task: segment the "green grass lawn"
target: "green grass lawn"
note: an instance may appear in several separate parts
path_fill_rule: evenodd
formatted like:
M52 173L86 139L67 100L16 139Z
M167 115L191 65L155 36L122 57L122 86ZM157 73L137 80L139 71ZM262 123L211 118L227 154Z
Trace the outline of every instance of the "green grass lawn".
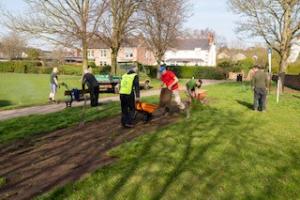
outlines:
M240 199L300 199L300 94L285 94L281 99L280 104L276 104L274 95L269 96L268 110L265 114L251 111L252 94L248 87L233 83L206 87L211 102L209 106L203 106L199 104L194 104L191 118L181 120L175 124L170 125L153 133L142 136L111 151L110 154L121 158L116 163L98 170L87 177L77 182L55 190L37 199L41 200L50 199L56 200L61 199L95 199L173 199Z
M28 74L6 73L0 73L0 109L7 109L26 106L40 104L44 104L48 102L48 98L50 90L49 79L50 81L50 75L44 74ZM59 82L65 82L71 88L75 87L80 88L81 86L81 77L77 76L65 76L61 75L59 78ZM58 90L57 99L64 99L64 96L63 96L65 88L61 87L62 88Z
M51 75L43 74L28 74L6 73L0 73L0 109L11 109L19 107L23 107L35 105L45 104L48 102L48 98L50 90L49 80ZM59 81L60 83L64 82L68 85L70 89L75 88L81 88L81 77L77 76L59 75ZM65 87L61 87L58 91L57 98L59 100L63 100L65 99L64 95ZM151 85L154 89L158 89L160 85L160 81L154 79L151 81ZM103 97L113 96L116 94L100 94L100 98Z

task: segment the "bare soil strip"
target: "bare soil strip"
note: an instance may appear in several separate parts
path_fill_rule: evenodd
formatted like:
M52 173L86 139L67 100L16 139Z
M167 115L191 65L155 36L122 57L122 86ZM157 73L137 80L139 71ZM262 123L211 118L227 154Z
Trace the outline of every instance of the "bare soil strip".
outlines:
M133 129L125 129L120 126L120 118L116 117L88 123L82 127L77 126L53 132L48 134L35 137L30 140L19 141L12 144L0 147L0 177L4 177L7 181L5 185L0 188L0 200L6 199L21 200L29 199L48 191L53 188L79 179L85 175L92 172L101 167L113 163L117 158L107 156L107 151L123 143L131 140L141 135L154 131L174 122L179 118L175 115L166 117L160 112L157 112L152 121L146 124L141 122Z

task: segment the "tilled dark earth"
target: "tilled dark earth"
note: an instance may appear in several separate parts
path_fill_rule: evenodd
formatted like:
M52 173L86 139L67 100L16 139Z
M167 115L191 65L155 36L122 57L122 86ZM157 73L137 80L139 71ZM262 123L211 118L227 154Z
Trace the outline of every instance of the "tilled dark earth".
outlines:
M175 122L179 117L175 115L166 117L161 112L157 112L151 122L145 124L141 122L133 129L125 129L120 126L120 118L116 117L88 123L81 127L77 126L53 132L48 134L35 137L30 140L16 142L10 145L0 147L0 177L6 178L6 183L0 189L0 200L7 199L20 200L29 199L48 191L55 186L61 186L67 183L77 180L81 177L103 166L108 165L115 161L117 158L110 157L106 154L110 149L144 134L149 133L169 124Z

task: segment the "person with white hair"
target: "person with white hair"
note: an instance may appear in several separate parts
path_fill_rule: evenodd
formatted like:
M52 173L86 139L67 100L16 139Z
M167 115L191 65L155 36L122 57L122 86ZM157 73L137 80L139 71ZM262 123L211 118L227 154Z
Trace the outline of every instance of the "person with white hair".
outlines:
M90 69L85 69L84 71L84 75L82 79L82 87L83 91L85 89L85 85L87 85L90 95L90 101L91 107L95 107L99 105L98 101L99 97L99 83L96 79L94 75L92 74Z
M58 80L58 68L56 67L54 67L50 76L50 88L49 101L51 102L55 102L55 94L56 96L58 85L59 87Z
M134 127L133 120L134 120L135 108L135 102L140 100L140 95L139 78L137 73L138 69L135 65L135 67L133 67L125 74L122 77L120 85L120 92L121 109L122 113L121 122L122 126L126 128L130 128Z

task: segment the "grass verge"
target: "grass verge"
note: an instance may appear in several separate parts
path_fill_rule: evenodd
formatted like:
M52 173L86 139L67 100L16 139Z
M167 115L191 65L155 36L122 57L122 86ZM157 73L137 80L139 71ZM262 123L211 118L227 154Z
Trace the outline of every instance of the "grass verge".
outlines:
M265 114L251 111L252 93L248 86L231 83L207 87L210 100L210 106L194 105L190 119L183 119L177 123L141 137L131 142L124 144L110 152L111 155L117 156L121 159L113 165L98 170L82 180L57 189L36 199L38 200L61 199L161 199L300 199L300 122L300 94L285 94L281 99L280 105L275 103L275 97L272 93L268 98L268 110Z

